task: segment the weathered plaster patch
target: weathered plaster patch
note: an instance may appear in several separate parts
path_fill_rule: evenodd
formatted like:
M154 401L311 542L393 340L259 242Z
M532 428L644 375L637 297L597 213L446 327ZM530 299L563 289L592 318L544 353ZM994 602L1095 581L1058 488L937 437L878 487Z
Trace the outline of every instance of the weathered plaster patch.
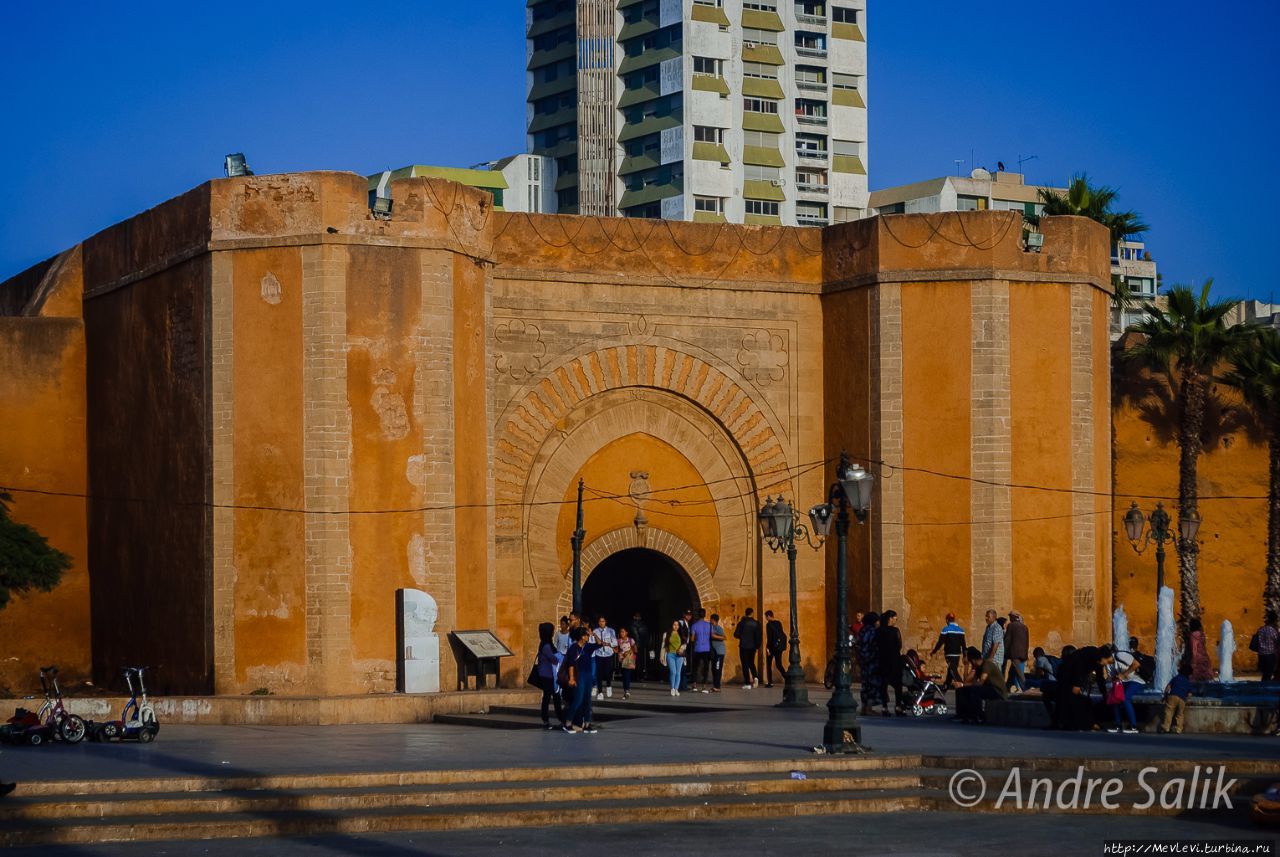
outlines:
M409 457L406 466L406 478L409 483L416 487L421 488L425 485L428 477L426 456L423 454L418 454Z
M282 286L280 282L273 273L269 272L261 279L261 296L264 301L271 305L278 305L282 299Z
M373 380L376 385L390 386L395 384L397 380L397 376L396 372L388 368L384 368L377 371L373 376Z
M385 387L376 387L372 397L372 405L378 416L382 435L384 439L393 440L400 440L407 436L409 431L409 423L406 405L403 396L389 390Z
M421 534L416 533L410 538L407 549L408 567L415 584L420 588L426 589L428 578L426 541Z

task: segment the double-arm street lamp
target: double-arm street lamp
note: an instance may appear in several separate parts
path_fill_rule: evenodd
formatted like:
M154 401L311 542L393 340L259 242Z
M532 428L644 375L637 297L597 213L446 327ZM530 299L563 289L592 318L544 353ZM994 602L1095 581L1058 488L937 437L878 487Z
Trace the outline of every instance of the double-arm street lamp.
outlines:
M1152 541L1156 544L1157 582L1157 599L1164 584L1164 563L1165 555L1164 544L1173 539L1169 529L1170 517L1165 510L1162 502L1158 502L1149 519L1149 524L1137 503L1133 502L1124 519L1126 534L1135 552L1141 555ZM1178 527L1182 543L1193 543L1202 521L1197 511L1193 511L1179 518Z
M807 692L803 694L797 623L795 564L796 553L795 538L799 532L811 546L822 546L834 520L837 538L836 592L836 669L834 689L828 704L828 719L824 728L823 747L828 754L862 753L856 703L851 691L851 670L848 631L848 571L847 552L850 512L861 523L866 521L871 502L874 476L852 462L843 450L836 469L836 478L829 488L826 503L814 507L809 511L812 533L799 522L799 514L782 498L765 505L759 516L763 532L773 550L786 549L790 565L792 642L783 704L804 705L807 701Z
M799 511L780 495L776 500L769 496L757 516L764 539L773 552L785 550L789 565L790 599L790 627L789 664L786 671L781 707L806 707L810 706L801 663L800 642L798 628L796 561L797 557L797 538L801 538L814 550L820 549L826 541L823 534L814 539L809 528L802 523ZM816 506L809 513L816 532L819 528L819 520L815 515L825 516L821 529L824 534L829 527L829 512L826 506Z

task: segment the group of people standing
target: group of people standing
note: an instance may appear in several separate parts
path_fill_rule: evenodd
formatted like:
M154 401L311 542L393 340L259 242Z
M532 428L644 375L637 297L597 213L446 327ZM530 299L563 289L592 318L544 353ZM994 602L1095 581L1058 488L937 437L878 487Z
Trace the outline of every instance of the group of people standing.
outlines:
M595 628L587 627L576 614L561 617L558 630L550 621L539 624L539 647L528 682L542 690L540 713L545 729L559 728L571 734L595 733L599 730L593 721L592 701L612 697L615 672L621 671L624 700L630 697L631 684L641 657L640 644L628 628L613 630L603 616L599 617ZM552 705L560 722L558 727L549 720Z
M729 635L718 613L687 610L651 641L649 630L638 612L628 627L615 630L602 615L592 628L575 613L560 617L558 628L548 621L539 625L539 648L528 681L543 691L540 712L545 727L573 733L594 733L599 729L592 721L592 702L612 698L615 675L621 674L623 700L629 698L633 681L644 677L649 668L647 655L666 667L671 696L686 692L721 693ZM781 657L789 642L781 623L767 610L763 628L751 608L747 608L731 634L737 644L745 691L760 686L758 660L764 642L767 687L773 687L774 669L783 674ZM560 725L556 726L549 717L553 708Z

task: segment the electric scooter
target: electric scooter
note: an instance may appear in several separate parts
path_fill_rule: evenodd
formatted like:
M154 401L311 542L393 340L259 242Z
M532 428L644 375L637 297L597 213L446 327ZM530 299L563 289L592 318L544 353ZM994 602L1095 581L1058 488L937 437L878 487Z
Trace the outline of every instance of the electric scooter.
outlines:
M40 681L45 694L45 700L38 712L38 718L43 726L50 730L54 738L70 744L79 743L87 734L87 724L82 718L67 711L63 703L63 698L57 680L58 669L55 665L40 668Z
M130 698L123 707L120 719L94 725L93 740L99 741L122 740L136 740L142 743L149 743L155 739L160 727L153 707L148 700L144 680L144 673L149 667L132 667L122 670L130 693ZM133 685L136 677L138 686Z

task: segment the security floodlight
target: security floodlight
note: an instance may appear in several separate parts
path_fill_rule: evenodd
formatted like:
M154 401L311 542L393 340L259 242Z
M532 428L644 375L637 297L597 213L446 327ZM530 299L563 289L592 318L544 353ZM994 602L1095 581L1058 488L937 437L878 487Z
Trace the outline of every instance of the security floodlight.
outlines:
M1044 247L1044 235L1040 232L1028 232L1025 237L1025 243L1027 251L1039 252Z
M225 156L224 161L224 171L227 177L232 177L251 176L254 174L247 165L246 159L244 153L233 153Z
M393 199L388 197L375 196L371 203L370 207L374 217L378 219L390 219L393 205Z

